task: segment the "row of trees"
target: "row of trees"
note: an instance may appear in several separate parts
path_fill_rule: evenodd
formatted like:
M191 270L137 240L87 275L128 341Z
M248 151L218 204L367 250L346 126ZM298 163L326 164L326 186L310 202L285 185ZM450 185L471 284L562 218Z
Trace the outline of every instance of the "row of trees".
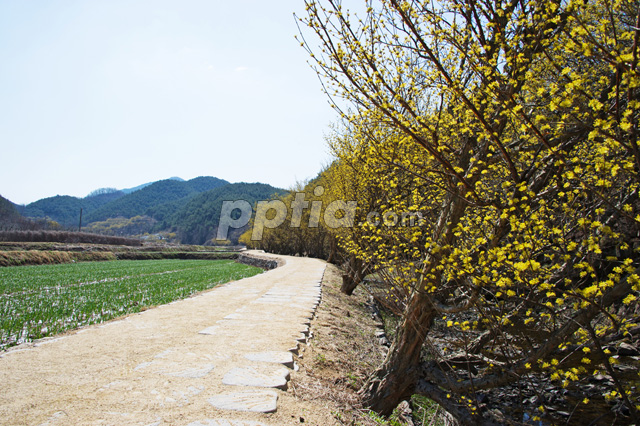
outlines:
M631 0L598 1L518 0L483 2L475 0L409 1L393 0L369 1L364 16L351 16L338 0L308 1L302 45L308 50L329 96L345 98L352 107L341 111L344 122L330 142L338 160L323 174L327 199L357 200L354 226L329 230L339 250L360 272L377 271L404 308L397 336L386 360L361 391L363 401L378 412L389 415L399 402L419 393L439 403L462 424L488 424L529 419L557 422L543 389L564 389L562 405L584 424L593 421L639 422L638 364L625 365L622 348L637 343L640 285L638 246L640 234L640 150L638 146L640 8ZM498 414L485 402L513 387L539 394L536 405ZM335 251L330 240L314 237L312 249L302 228L298 245L288 250L326 257ZM416 226L386 226L370 221L372 212L387 220L418 213L423 220ZM601 376L608 378L598 395L574 399L589 382ZM263 246L282 251L277 231L292 232L286 225L268 234Z
M104 221L94 222L85 227L85 231L106 235L116 235L120 236L127 235L139 235L151 233L157 221L148 216L139 216L141 215L130 218L119 217L115 218L109 218Z
M338 160L320 173L316 178L304 183L299 183L286 194L275 199L276 203L261 201L256 206L256 211L238 242L248 247L287 255L302 256L321 258L341 266L343 270L341 291L350 295L371 269L370 264L344 248L350 238L356 238L360 232L353 225L368 219L361 214L363 204L357 205L363 200L358 197L359 191L352 184L357 181L348 179L348 174L339 165ZM282 217L276 218L279 213Z

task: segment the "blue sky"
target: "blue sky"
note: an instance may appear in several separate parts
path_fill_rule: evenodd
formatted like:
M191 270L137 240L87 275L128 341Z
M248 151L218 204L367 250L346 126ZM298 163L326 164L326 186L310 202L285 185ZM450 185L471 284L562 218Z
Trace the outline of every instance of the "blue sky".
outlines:
M47 196L62 195L84 196L94 189L105 187L125 188L174 176L186 179L209 174L233 182L263 182L284 188L315 175L331 159L324 138L337 114L330 107L313 70L307 65L307 55L294 38L298 31L292 14L304 12L303 0L242 0L232 1L210 0L29 0L0 0L0 143L2 159L0 170L0 195L17 203L28 203Z

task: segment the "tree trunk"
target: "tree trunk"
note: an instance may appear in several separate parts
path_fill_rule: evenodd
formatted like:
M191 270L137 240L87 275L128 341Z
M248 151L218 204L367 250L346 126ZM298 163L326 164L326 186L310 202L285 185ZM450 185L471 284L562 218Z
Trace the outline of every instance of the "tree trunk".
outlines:
M387 358L359 392L365 405L377 412L386 416L390 415L399 403L409 398L414 392L420 369L420 357L423 345L436 313L429 300L430 296L421 292L416 292L412 296L408 305L404 322L399 329L399 333L390 350Z
M333 263L334 261L334 257L336 256L337 246L336 237L332 235L327 233L326 237L329 241L330 248L329 255L327 261L327 263Z
M359 281L351 274L346 273L342 275L342 284L340 289L342 293L347 294L345 295L351 296L353 292L359 283Z
M352 254L345 268L346 269L346 273L342 275L342 279L341 292L345 294L350 296L358 285L361 283L364 278L363 262Z

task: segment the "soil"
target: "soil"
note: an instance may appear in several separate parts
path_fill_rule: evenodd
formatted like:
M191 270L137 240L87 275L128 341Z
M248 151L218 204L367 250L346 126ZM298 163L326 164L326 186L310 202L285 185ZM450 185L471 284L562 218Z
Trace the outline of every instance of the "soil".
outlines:
M363 286L358 286L352 295L348 296L340 292L341 274L336 266L329 264L323 277L323 298L311 327L313 338L298 361L300 369L293 375L290 388L297 398L321 406L334 417L332 424L339 425L381 425L380 421L375 421L369 410L365 409L360 405L357 393L371 373L382 363L388 350L386 346L387 340L384 336L382 321L378 315L374 302Z

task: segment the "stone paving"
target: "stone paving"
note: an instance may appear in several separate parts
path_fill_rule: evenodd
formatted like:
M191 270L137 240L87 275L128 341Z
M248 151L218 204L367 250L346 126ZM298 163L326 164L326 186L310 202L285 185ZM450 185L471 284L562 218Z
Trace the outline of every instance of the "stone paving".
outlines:
M323 262L312 259L286 258L286 265L254 277L223 285L201 295L98 326L91 327L57 339L44 340L23 348L19 347L0 356L0 381L9 391L0 396L0 415L7 417L13 409L14 420L6 424L141 424L152 425L181 424L191 426L265 426L271 423L241 417L239 413L272 413L278 410L280 396L285 395L291 371L295 368L294 356L309 338L310 322L321 299L321 282L325 267ZM31 363L34 369L25 368Z

